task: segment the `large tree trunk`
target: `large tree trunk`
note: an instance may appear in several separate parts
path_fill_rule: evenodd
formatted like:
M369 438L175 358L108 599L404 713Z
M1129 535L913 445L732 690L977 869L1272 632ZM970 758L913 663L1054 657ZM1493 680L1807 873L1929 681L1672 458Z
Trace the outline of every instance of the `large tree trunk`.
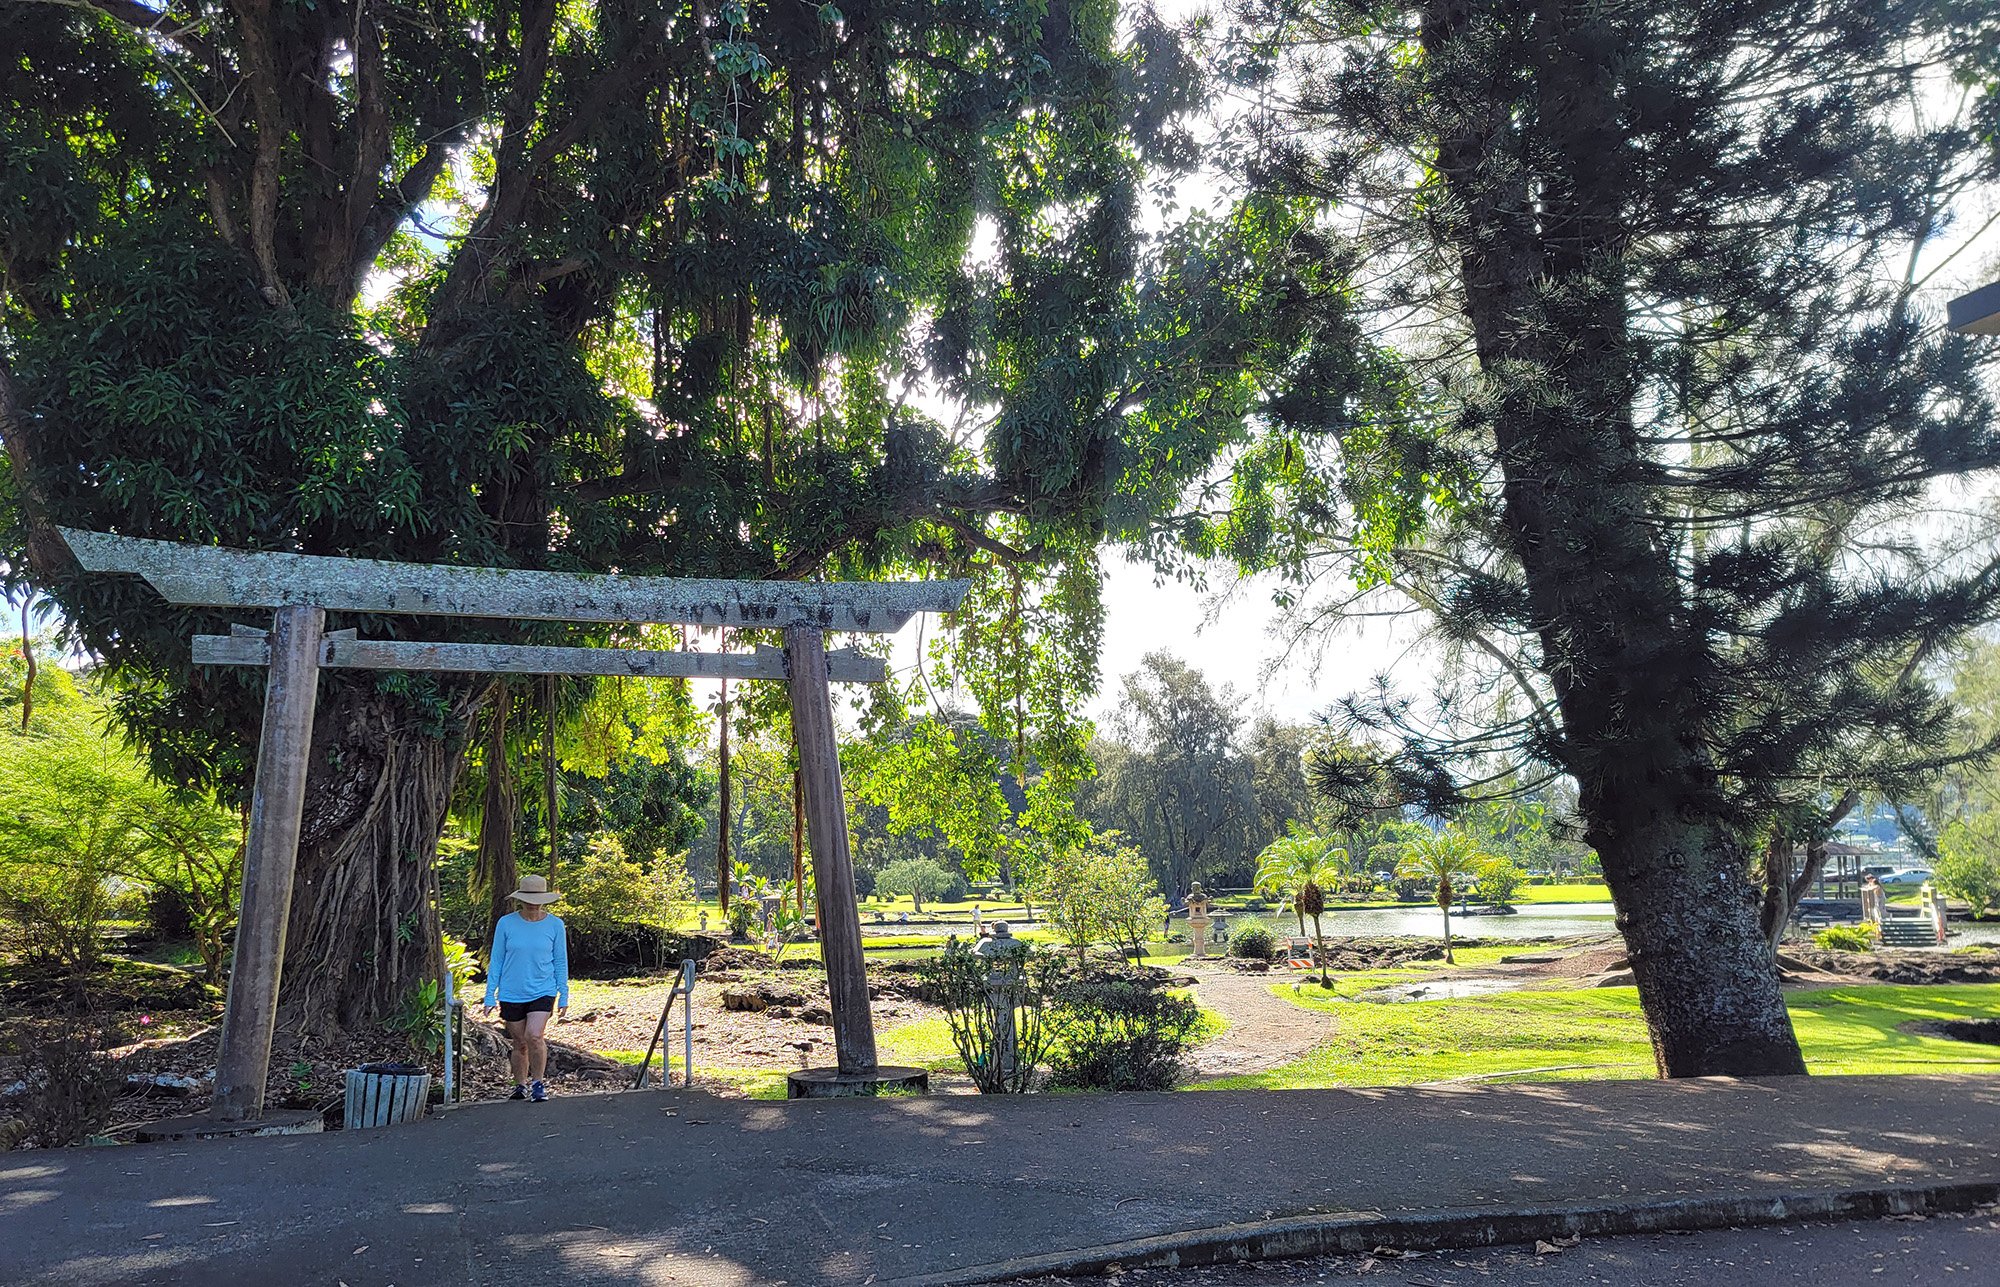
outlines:
M288 926L278 1019L282 1031L324 1037L388 1014L415 985L442 975L434 857L465 750L462 730L472 711L467 695L441 720L375 688L372 681L327 678L315 725L294 896Z
M519 874L515 845L518 802L512 763L507 752L507 727L511 694L505 681L497 681L492 688L485 757L485 786L475 867L475 884L488 901L487 946L490 953L495 925L509 910L509 896L517 886Z
M1805 1069L1759 922L1756 896L1746 873L1745 856L1726 828L1660 817L1632 830L1630 840L1599 845L1661 1073L1670 1076L1803 1074Z
M1663 1076L1798 1074L1805 1069L1759 926L1744 853L1726 821L1732 813L1704 746L1717 729L1710 688L1721 680L1709 637L1685 597L1670 544L1663 538L1633 415L1639 394L1627 293L1627 213L1635 189L1617 82L1622 34L1601 10L1549 0L1535 11L1537 58L1527 67L1535 124L1524 132L1512 89L1482 84L1452 104L1436 158L1450 196L1468 317L1489 393L1481 408L1495 436L1502 479L1501 523L1521 568L1541 655L1560 713L1560 763L1577 779L1588 838L1602 858ZM1475 30L1483 9L1460 0L1435 0L1424 20L1423 43L1441 60L1463 58L1491 34Z
M1781 831L1774 834L1765 851L1758 911L1760 931L1774 959L1796 904L1796 887L1802 883L1808 887L1816 871L1809 853L1803 882L1795 875L1793 847L1789 838ZM1823 844L1818 847L1819 860L1823 864L1825 851Z

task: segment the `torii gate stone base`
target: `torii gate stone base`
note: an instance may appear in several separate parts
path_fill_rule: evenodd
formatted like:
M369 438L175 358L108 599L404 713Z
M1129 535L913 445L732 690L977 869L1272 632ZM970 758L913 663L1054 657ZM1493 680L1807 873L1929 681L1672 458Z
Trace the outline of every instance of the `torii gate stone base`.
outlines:
M503 673L764 678L787 682L798 750L837 1058L835 1067L802 1070L788 1079L791 1097L855 1096L928 1087L923 1069L879 1066L876 1055L829 682L880 682L886 670L879 658L825 651L827 630L894 633L919 611L954 611L968 590L967 582L859 583L702 581L410 564L193 546L61 529L84 571L140 575L171 604L273 610L272 629L239 628L230 636L196 636L192 653L197 663L268 666L265 708L246 843L242 898L209 1115L154 1124L154 1139L273 1133L316 1128L265 1114L264 1099L302 816L319 670L325 668ZM783 630L785 647L746 654L703 654L622 649L360 640L354 630L325 631L327 611L624 624L661 623Z

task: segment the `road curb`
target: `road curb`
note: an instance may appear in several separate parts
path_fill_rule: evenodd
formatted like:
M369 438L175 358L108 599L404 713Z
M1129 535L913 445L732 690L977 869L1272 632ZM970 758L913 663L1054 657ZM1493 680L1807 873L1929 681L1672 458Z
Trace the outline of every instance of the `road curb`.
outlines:
M2000 1180L1850 1190L1775 1192L1504 1209L1461 1208L1388 1215L1378 1212L1324 1213L1220 1226L1017 1258L883 1283L879 1287L962 1287L1036 1277L1099 1275L1113 1268L1168 1268L1367 1251L1380 1247L1414 1250L1524 1244L1540 1239L1776 1225L1811 1221L1874 1219L1893 1215L1959 1213L2000 1202Z

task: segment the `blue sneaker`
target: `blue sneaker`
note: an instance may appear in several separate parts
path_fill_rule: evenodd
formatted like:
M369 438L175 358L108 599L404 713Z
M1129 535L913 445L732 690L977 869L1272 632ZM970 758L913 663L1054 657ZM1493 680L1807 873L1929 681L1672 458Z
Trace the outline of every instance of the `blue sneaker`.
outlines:
M529 1098L534 1102L544 1102L548 1099L547 1089L543 1081L538 1079L531 1082L529 1089Z

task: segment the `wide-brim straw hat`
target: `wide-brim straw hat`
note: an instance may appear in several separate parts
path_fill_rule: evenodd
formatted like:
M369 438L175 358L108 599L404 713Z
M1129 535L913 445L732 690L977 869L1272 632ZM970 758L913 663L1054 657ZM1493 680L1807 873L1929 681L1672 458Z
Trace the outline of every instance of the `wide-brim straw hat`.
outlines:
M527 904L540 905L551 903L563 897L560 893L550 890L546 880L539 876L530 875L520 878L517 889L508 896L513 900Z

